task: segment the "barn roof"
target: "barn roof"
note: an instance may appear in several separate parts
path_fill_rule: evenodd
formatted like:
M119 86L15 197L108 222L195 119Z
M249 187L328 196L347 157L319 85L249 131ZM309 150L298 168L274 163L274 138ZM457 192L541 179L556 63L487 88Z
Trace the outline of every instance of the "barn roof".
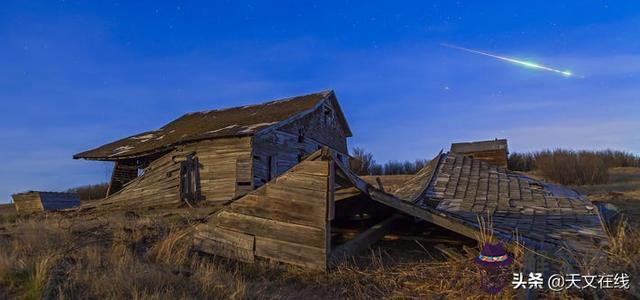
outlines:
M456 153L469 153L482 151L495 150L504 150L508 152L507 143L507 139L496 139L494 140L482 141L468 142L452 143L450 151Z
M347 136L351 136L351 132L344 116L338 105L335 93L331 90L321 92L271 101L259 104L208 111L189 113L167 124L159 129L138 134L74 155L74 159L113 160L132 158L165 151L170 149L177 145L200 140L236 136L244 136L253 135L261 130L281 124L288 120L309 113L325 101L333 101L336 108L336 114L347 132Z
M437 161L437 167L433 168L433 163L429 164L427 172L420 172L401 189L394 192L398 197L449 215L470 226L478 227L478 216L491 218L495 236L506 241L513 241L515 228L528 245L538 249L566 247L581 252L596 248L605 241L605 235L596 208L588 199L568 187L547 183L485 162L475 158L455 153L441 154L432 161ZM400 192L411 189L412 182L417 186L412 189L424 191L417 197L407 197Z

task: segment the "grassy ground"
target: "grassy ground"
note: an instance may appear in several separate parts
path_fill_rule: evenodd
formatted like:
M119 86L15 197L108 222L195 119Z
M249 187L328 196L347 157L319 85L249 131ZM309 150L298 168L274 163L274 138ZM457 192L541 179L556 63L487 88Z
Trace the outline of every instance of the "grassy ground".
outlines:
M295 267L279 265L263 261L252 265L194 253L190 249L192 227L205 220L212 211L204 209L185 209L172 211L140 212L121 212L98 215L73 215L51 214L38 216L5 218L0 225L0 298L53 299L73 299L77 298L106 299L134 298L138 299L245 298L325 299L348 298L487 298L486 294L478 288L478 271L471 261L478 251L477 246L471 241L448 235L449 240L462 240L462 243L451 243L452 254L444 255L434 244L447 244L447 232L431 226L404 226L409 232L396 232L373 246L369 251L336 267L329 273L318 273ZM612 230L611 247L603 250L610 260L603 269L608 272L627 272L637 288L640 274L640 234L636 228L624 225ZM606 186L578 187L600 201L612 202L634 214L640 198L640 169L613 169L614 182ZM555 294L560 298L593 296L572 291L573 294ZM512 289L506 288L499 298L512 298L516 296ZM633 297L616 291L607 291L609 297ZM516 252L516 270L521 259ZM398 236L408 236L424 238L406 239ZM583 266L585 273L594 266Z
M581 192L587 194L592 201L599 201L613 204L623 210L630 221L636 224L640 224L640 168L628 168L613 168L609 170L610 183L605 184L586 186L580 186L576 188Z

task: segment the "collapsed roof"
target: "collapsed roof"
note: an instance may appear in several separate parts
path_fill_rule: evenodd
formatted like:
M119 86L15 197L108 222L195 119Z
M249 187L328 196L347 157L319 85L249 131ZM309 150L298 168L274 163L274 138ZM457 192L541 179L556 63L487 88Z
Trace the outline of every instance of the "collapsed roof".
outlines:
M254 248L250 243L244 246L248 257L265 255L271 259L288 262L290 258L276 253L258 251L258 240L268 234L269 241L276 243L273 239L281 237L265 231L264 226L250 226L243 223L249 221L279 228L291 227L293 231L307 229L312 231L314 225L324 228L321 221L335 214L321 212L320 221L299 225L299 219L312 218L311 210L293 209L306 201L307 195L328 195L334 193L328 200L338 202L365 197L406 214L431 223L476 240L482 240L481 231L488 230L496 238L510 245L521 244L530 250L570 262L576 255L597 253L607 240L597 209L588 200L569 188L550 184L490 164L475 158L454 153L440 153L414 176L397 189L391 191L375 186L353 172L332 154L321 154L319 150L293 169L268 183L266 189L259 189L233 203L224 211L230 211L225 222L212 215L209 222L199 227L200 242L211 245L200 250L237 259L238 236L256 240ZM310 186L301 187L300 183L308 183L310 179L291 178L297 176L315 176L317 172L300 170L300 166L309 160L332 160L336 169L330 173L338 186L335 190L324 182L314 185L315 191L311 193ZM328 249L326 244L322 244L314 263L324 269L323 259L332 260L343 253L338 249ZM540 260L543 256L535 258L534 269L540 272L551 269L547 260ZM284 254L299 259L293 250ZM333 204L320 203L321 208L332 207ZM252 209L237 210L244 205ZM483 223L492 225L483 228ZM222 236L216 229L224 231ZM297 214L295 219L291 217L293 213Z
M137 157L167 151L179 145L200 140L228 137L253 135L264 129L280 126L287 121L307 114L326 101L334 101L338 118L347 131L347 137L352 135L344 115L337 104L335 93L331 90L321 92L271 101L259 104L200 112L188 113L156 130L145 132L129 137L74 155L74 159L107 160L117 160Z

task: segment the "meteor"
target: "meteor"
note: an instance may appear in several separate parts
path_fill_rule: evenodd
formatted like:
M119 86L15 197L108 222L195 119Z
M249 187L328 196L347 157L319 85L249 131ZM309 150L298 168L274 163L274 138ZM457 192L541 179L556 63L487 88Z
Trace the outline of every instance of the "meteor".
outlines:
M574 75L571 71L567 70L560 70L549 67L531 62L516 59L497 55L492 54L480 51L462 47L454 45L442 43L441 46L464 51L471 53L482 55L494 58L516 64L526 67L534 69L544 70L557 73L567 77Z

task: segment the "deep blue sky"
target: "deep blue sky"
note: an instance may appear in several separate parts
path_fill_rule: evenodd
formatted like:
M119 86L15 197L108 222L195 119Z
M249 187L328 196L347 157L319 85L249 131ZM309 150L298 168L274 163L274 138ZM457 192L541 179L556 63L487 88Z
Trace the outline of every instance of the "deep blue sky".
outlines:
M640 153L640 4L636 1L564 1L527 1L467 1L414 1L327 1L247 2L243 1L159 2L152 4L131 4L127 1L4 1L0 8L0 158L0 203L9 201L9 194L31 189L62 190L74 186L105 181L111 171L106 163L71 160L73 154L137 132L156 128L186 112L238 105L334 88L355 134L349 146L362 146L373 152L377 160L429 158L454 141L507 137L513 152L559 147L596 149L613 148ZM566 78L550 72L532 70L486 57L443 47L439 43L449 43L571 70L578 76Z

